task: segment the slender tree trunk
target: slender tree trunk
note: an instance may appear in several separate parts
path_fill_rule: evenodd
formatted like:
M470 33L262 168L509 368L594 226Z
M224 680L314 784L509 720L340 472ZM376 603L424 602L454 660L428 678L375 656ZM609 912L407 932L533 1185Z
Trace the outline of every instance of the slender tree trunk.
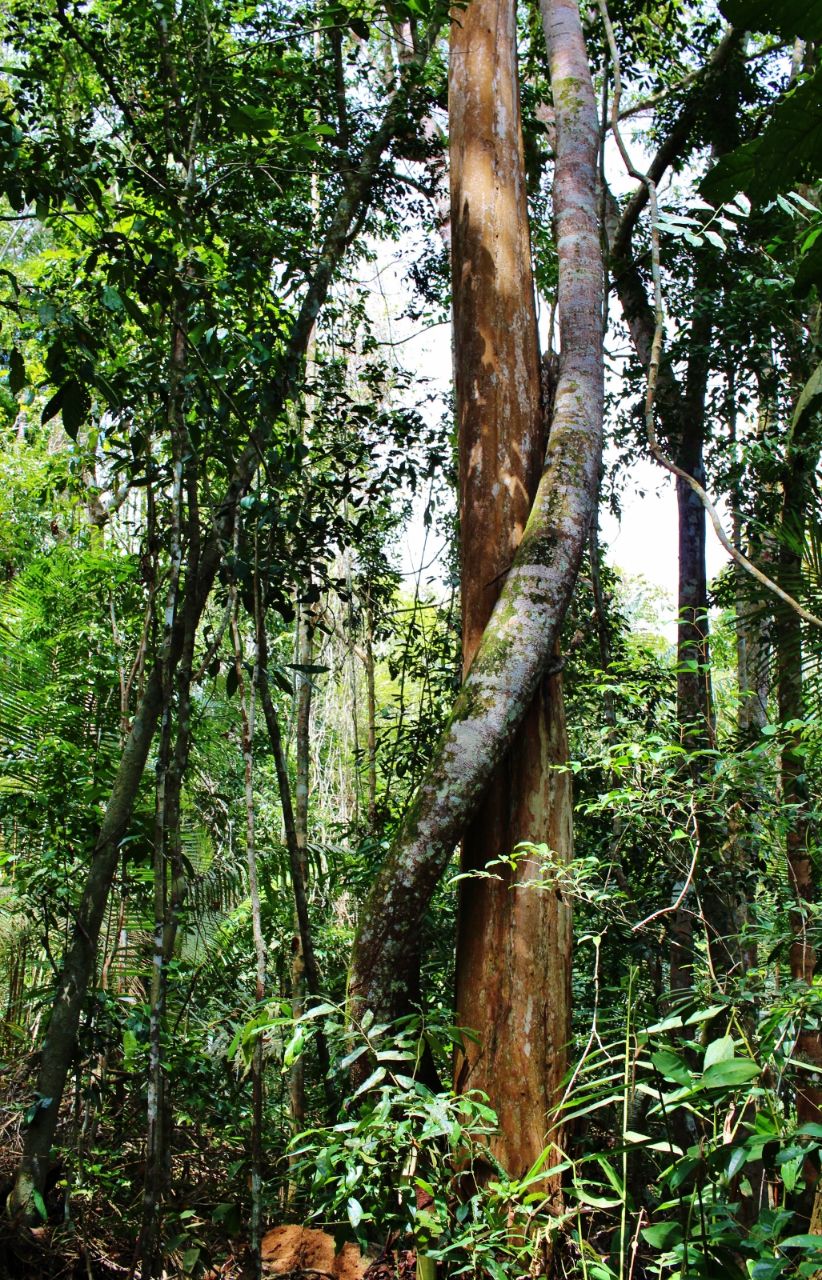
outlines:
M300 881L306 892L308 885L308 815L310 780L310 735L311 731L312 677L310 672L299 668L312 666L314 649L314 625L309 606L299 607L297 626L296 663L296 731L295 735L296 775L294 819ZM292 1014L296 1021L304 1012L306 988L305 960L299 919L295 906L292 942L291 987ZM289 1087L292 1125L295 1134L303 1129L305 1121L305 1072L304 1059L301 1053L292 1065L289 1074Z
M364 647L364 660L367 694L367 787L368 809L368 830L371 835L377 834L377 752L375 662L373 648L374 622L373 611L370 593L366 591L364 611L365 628Z
M320 978L313 943L306 886L302 873L302 860L297 839L296 823L286 760L278 718L271 696L267 675L267 641L262 613L259 609L257 620L257 635L260 697L274 757L282 808L283 819L300 940L305 969L306 986L310 996L316 999L320 994ZM334 1116L337 1102L330 1080L330 1057L326 1040L320 1027L315 1032L318 1058L324 1086L329 1120Z
M231 624L242 721L242 735L246 824L246 847L255 959L255 998L258 1013L265 998L267 951L262 929L260 893L258 883L253 785L253 762L256 698L259 674L259 662L256 646L250 685L246 685L242 643L235 611ZM261 1276L263 1124L264 1083L263 1078L263 1037L258 1035L255 1039L251 1064L252 1098L250 1146L251 1181L251 1220L250 1239L254 1278Z
M449 101L455 380L459 428L463 643L464 670L467 674L524 530L546 452L520 116L514 0L473 0L451 30ZM495 867L500 879L477 878L461 881L456 972L457 1023L479 1033L479 1043L466 1039L455 1065L456 1087L483 1089L499 1116L500 1132L492 1141L493 1155L516 1177L533 1164L547 1143L548 1113L565 1070L565 1046L569 1037L571 924L569 907L555 893L528 887L546 868L530 855L511 872ZM491 860L508 857L522 840L545 846L561 862L570 855L572 836L570 775L551 768L568 757L559 675L544 677L506 756L498 768L463 841L462 872L482 870Z
M733 569L736 588L736 639L738 703L737 726L743 740L754 741L767 721L770 689L771 614L757 596L753 581L741 565L734 563ZM740 480L734 477L731 491L734 545L756 563L764 564L773 560L774 546L773 534L755 529L749 535L748 546L743 545L743 497ZM771 378L759 375L757 424L756 437L761 441L765 439L772 421L772 393L768 385L775 375L770 358L767 362ZM730 434L735 451L737 446L737 408L735 372L732 368L728 375L728 391ZM762 481L765 492L772 492L771 486ZM772 566L766 570L772 578L776 572ZM767 514L763 523L770 523Z
M592 83L576 0L546 0L543 10L557 119L557 155L554 190L559 266L559 305L562 351L555 406L544 468L525 531L454 707L442 741L364 907L353 952L349 990L353 1009L392 1018L405 1009L418 991L420 922L439 876L483 798L490 779L509 748L548 668L576 579L593 512L601 460L602 424L602 268L597 193L599 129Z
M172 571L165 612L163 650L163 708L156 775L154 842L154 899L155 915L150 998L148 1103L143 1218L139 1240L143 1280L149 1280L161 1270L162 1205L171 1180L172 1109L163 1051L168 984L168 966L173 957L181 909L186 891L180 831L183 786L191 744L191 691L197 624L194 593L187 592L180 617L183 635L181 655L171 684L172 631L177 617L184 536L187 544L186 584L196 581L200 552L200 539L197 465L188 443L181 401L185 358L185 344L182 320L175 321L169 397L169 422L174 449L174 479L171 560ZM172 693L176 693L176 738L172 752ZM183 528L183 491L188 514Z
M171 775L174 667L173 662L174 627L180 599L183 558L184 451L185 447L182 400L186 353L184 323L179 303L175 300L169 369L167 419L172 448L172 477L170 544L169 550L170 574L163 620L161 649L162 709L156 769L154 834L153 839L154 927L150 990L149 1036L149 1063L147 1099L146 1167L143 1202L143 1220L140 1235L143 1280L152 1280L160 1265L161 1206L166 1184L167 1145L164 1066L162 1060L162 1037L166 995L165 937L167 925L168 838L174 830L169 811L173 807L175 822L179 822L179 795L172 794L183 781Z
M707 751L714 741L714 718L710 668L708 599L706 561L706 514L700 499L680 476L676 481L678 530L677 720L682 745L691 753L687 766L694 797L693 813L703 866L710 855L712 829L710 817L701 801L707 780ZM704 257L696 270L686 380L678 417L664 419L668 436L675 442L676 464L705 487L704 456L706 404L712 322L712 301L708 291L709 264ZM688 992L693 986L695 901L691 890L673 915L671 924L670 981L672 993ZM683 884L676 884L675 892L678 897ZM716 886L717 896L728 889ZM726 936L720 925L718 937ZM720 976L727 966L719 965ZM712 891L709 902L717 900Z
M119 856L162 707L162 668L156 662L146 679L143 694L122 753L105 814L96 841L41 1050L36 1093L37 1107L27 1128L23 1152L10 1201L11 1212L30 1222L38 1219L33 1192L42 1193L64 1088L74 1052L78 1027L85 996L94 971L97 942ZM358 164L351 170L324 237L309 286L284 351L279 374L269 387L265 425L256 431L240 455L222 501L217 506L217 528L203 547L196 581L186 585L197 620L202 616L226 545L231 545L233 529L240 501L252 482L274 423L298 385L307 345L334 275L367 206L384 153L405 118L408 87L425 61L438 31L434 25L420 42L420 54L407 67L405 80L389 102L382 121L365 146ZM183 636L182 627L175 627L172 651L172 667L179 659Z

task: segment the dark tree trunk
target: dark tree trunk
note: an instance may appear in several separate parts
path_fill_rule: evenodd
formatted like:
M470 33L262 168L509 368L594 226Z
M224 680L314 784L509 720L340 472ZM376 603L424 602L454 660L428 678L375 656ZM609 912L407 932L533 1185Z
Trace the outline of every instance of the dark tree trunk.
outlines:
M811 985L816 970L816 954L807 934L810 920L809 907L817 898L811 848L810 803L801 729L788 729L781 756L782 801L788 815L786 845L793 939L790 950L790 973L795 982ZM811 499L811 482L819 461L819 442L802 425L790 434L784 471L779 570L780 585L796 599L802 592L802 556L808 507ZM794 611L779 607L776 620L776 646L779 720L785 725L797 724L805 715L803 688L803 649L801 621ZM806 1026L798 1034L794 1057L810 1069L798 1071L796 1087L797 1122L822 1124L822 1034L817 1028ZM817 1171L808 1164L805 1172L816 1181Z

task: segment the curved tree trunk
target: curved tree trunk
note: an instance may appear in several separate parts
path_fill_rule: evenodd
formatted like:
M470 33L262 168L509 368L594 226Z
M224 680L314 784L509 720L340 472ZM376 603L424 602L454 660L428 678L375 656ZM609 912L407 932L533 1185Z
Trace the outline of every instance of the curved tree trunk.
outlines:
M545 0L543 8L557 122L557 152L554 193L559 271L559 303L562 355L552 425L543 472L525 530L433 761L364 907L352 957L350 997L354 1013L370 1008L381 1018L397 1016L413 1000L419 985L419 925L438 878L484 796L488 784L510 746L546 672L573 589L594 506L602 447L602 313L603 287L597 193L598 126L595 99L576 0Z
M461 564L464 671L470 667L526 523L542 465L545 443L518 88L515 0L474 0L452 26L449 83L450 153L455 382L459 428ZM571 920L568 906L554 893L526 887L544 869L529 857L512 874L497 866L497 877L461 881L456 968L456 1020L479 1034L479 1042L466 1039L454 1069L457 1088L481 1088L497 1112L501 1129L492 1143L494 1157L516 1177L532 1165L545 1145L548 1112L564 1072L569 1029ZM507 754L497 770L463 841L462 870L469 873L510 854L521 840L545 845L565 860L573 842L570 776L551 767L568 759L560 679L557 675L544 677Z

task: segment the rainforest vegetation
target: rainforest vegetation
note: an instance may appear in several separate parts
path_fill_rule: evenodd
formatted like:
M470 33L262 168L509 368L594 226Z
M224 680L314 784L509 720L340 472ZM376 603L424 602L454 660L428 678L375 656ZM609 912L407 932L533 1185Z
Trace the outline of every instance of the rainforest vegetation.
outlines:
M814 0L360 0L1 0L0 41L0 1277L370 1280L759 1280L822 1275L822 996L819 879L822 856L822 2ZM679 531L675 555L647 517L647 580L622 566L607 532L637 517L646 487L659 488Z

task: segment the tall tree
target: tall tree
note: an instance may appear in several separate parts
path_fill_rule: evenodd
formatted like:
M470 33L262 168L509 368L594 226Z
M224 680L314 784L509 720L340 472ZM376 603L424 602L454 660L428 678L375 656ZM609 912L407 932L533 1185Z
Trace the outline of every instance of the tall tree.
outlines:
M381 1017L395 1017L419 991L420 922L439 876L483 798L490 779L509 748L550 664L589 534L601 461L603 384L602 304L603 286L597 189L599 131L592 79L576 0L546 0L543 11L557 126L554 206L559 267L560 367L546 458L531 511L498 599L482 635L439 748L364 907L352 957L349 990L354 1010L371 1009Z
M525 528L545 455L547 421L543 407L522 139L515 0L474 0L451 25L449 115L455 384L459 433L463 667L467 674ZM500 1129L492 1144L497 1159L516 1176L532 1165L546 1145L547 1117L565 1069L565 1047L569 1038L571 925L568 902L529 883L544 878L545 866L537 856L521 857L514 872L498 860L491 877L471 876L492 861L508 858L521 841L544 845L560 862L570 856L572 837L570 774L552 768L568 759L560 675L546 675L464 836L458 926L456 969L456 1019L479 1036L466 1041L454 1067L457 1088L482 1088L498 1113Z

